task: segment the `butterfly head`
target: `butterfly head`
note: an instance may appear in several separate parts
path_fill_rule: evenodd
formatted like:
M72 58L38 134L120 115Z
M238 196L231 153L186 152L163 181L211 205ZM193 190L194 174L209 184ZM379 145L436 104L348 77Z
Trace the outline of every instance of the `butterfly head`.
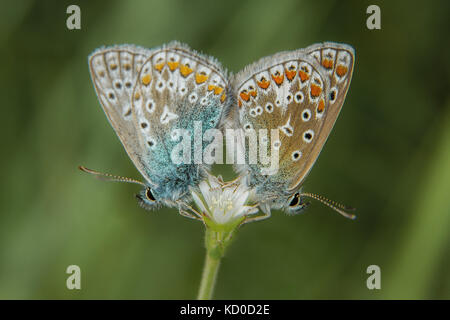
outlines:
M345 217L353 220L357 217L352 213L350 212L356 210L351 207L343 205L319 195L298 190L293 193L287 195L273 194L268 197L264 197L265 200L257 196L259 199L259 207L266 215L270 216L271 209L279 209L290 215L293 215L301 213L310 206L310 202L304 199L312 199L320 202L331 208Z
M306 201L301 192L296 190L294 193L286 194L281 194L278 192L275 193L271 192L270 196L264 196L262 197L258 196L258 191L260 194L261 190L257 190L256 193L256 198L260 208L262 212L266 213L270 213L271 209L277 209L283 211L289 215L293 215L301 213L309 206L310 202ZM267 193L262 192L263 194L267 195Z
M314 199L322 203L331 208L345 217L353 220L357 217L354 214L349 212L355 210L354 208L342 205L336 202L319 195L311 193L296 192L288 198L283 208L286 213L291 214L296 214L300 213L310 205L310 202L303 200L306 198Z

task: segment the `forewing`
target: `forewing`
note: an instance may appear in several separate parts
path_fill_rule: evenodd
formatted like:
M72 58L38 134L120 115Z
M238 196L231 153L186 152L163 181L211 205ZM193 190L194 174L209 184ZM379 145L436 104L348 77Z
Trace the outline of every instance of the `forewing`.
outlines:
M301 184L315 162L334 125L341 110L351 81L354 65L355 55L354 50L350 45L335 43L327 42L329 43L317 44L313 45L305 49L305 53L319 63L321 67L320 73L327 78L330 85L329 91L327 92L328 100L323 117L323 128L320 132L320 138L309 155L305 165L305 169L298 175L297 180L292 182L290 188L294 189Z
M145 168L146 164L142 162L139 154L141 149L137 138L138 132L133 120L131 100L133 89L141 67L149 56L151 55L153 51L130 45L119 46L99 49L92 53L89 58L89 65L91 76L98 98L107 117L132 161L144 177L149 180Z
M139 131L139 140L140 148L146 150L146 156L153 162L149 168L149 175L160 181L171 179L186 179L186 166L173 164L171 157L172 148L180 141L172 129L186 129L193 136L194 122L199 121L202 127L202 133L211 128L217 128L221 123L225 108L228 104L228 82L225 72L215 59L202 55L190 49L184 44L173 42L155 51L145 62L138 77L132 99L134 122ZM196 175L195 171L190 174Z

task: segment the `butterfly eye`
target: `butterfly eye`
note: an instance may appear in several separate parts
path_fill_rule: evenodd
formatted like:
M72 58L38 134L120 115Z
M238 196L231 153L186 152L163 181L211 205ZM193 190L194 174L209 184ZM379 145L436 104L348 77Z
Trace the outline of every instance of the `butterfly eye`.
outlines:
M294 207L298 205L299 203L299 198L300 200L299 193L296 193L293 197L290 203L289 204L290 207Z
M155 202L156 200L152 193L150 188L147 188L145 194L147 199L151 202Z

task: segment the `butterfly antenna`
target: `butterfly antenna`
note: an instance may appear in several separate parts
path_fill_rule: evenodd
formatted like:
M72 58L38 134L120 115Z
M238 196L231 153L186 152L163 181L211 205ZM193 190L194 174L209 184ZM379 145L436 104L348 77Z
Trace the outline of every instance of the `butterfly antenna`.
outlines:
M342 215L343 216L347 218L352 220L356 219L356 215L351 213L346 212L349 211L353 211L356 209L351 207L345 206L336 202L319 195L310 193L301 193L300 196L303 196L311 198L320 202L326 205Z
M130 178L112 175L107 173L103 173L90 169L87 168L83 166L79 166L78 168L82 171L93 175L102 180L107 181L121 182L132 183L138 184L143 186L146 187L146 186L143 182Z

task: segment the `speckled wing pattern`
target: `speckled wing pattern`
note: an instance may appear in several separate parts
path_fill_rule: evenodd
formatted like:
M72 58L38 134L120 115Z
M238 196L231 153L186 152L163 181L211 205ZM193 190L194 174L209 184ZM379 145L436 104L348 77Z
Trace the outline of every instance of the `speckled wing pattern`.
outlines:
M328 94L328 103L324 117L324 129L320 136L321 139L317 142L317 146L309 156L309 159L305 166L307 170L300 175L294 185L291 185L291 189L295 188L302 183L305 178L314 164L334 125L341 110L349 88L353 72L355 55L354 50L351 46L343 44L333 43L325 43L311 46L305 49L306 53L317 61L322 67L322 73L328 78L330 87Z
M175 42L162 47L154 52L143 65L140 71L132 97L132 113L138 132L140 150L144 151L141 156L146 163L152 163L148 170L152 182L158 186L160 195L164 198L183 190L187 190L188 186L197 184L202 170L206 166L191 159L193 164L175 165L171 158L171 153L175 145L179 142L179 138L172 129L179 129L186 130L193 138L195 122L202 124L202 134L207 130L221 125L229 101L227 93L228 83L226 73L215 59L202 55L191 50L185 45Z
M150 50L131 45L122 45L118 46L97 49L89 57L89 69L96 93L103 109L126 151L141 174L148 179L146 176L146 165L140 161L138 157L139 150L137 137L138 133L132 115L131 96L140 70L145 61L151 56L152 51Z
M132 161L152 188L152 193L167 205L171 205L187 193L189 187L197 184L206 166L198 162L174 164L171 157L172 150L179 142L179 138L172 129L185 129L193 136L195 122L201 123L202 135L207 129L220 127L231 96L226 92L229 87L226 73L215 59L196 52L185 45L177 42L173 42L158 48L147 50L131 46L121 46L98 50L90 56L90 69L96 91L103 108Z
M256 129L279 129L279 140L270 142L273 147L279 149L279 171L272 175L263 175L261 163L247 165L244 169L249 172L250 184L256 185L258 190L268 196L283 193L288 193L299 188L312 167L330 133L340 111L350 82L353 69L354 53L350 46L333 43L324 43L291 52L283 52L265 58L245 68L233 79L233 90L237 103L237 112L235 116L236 126L245 130Z

